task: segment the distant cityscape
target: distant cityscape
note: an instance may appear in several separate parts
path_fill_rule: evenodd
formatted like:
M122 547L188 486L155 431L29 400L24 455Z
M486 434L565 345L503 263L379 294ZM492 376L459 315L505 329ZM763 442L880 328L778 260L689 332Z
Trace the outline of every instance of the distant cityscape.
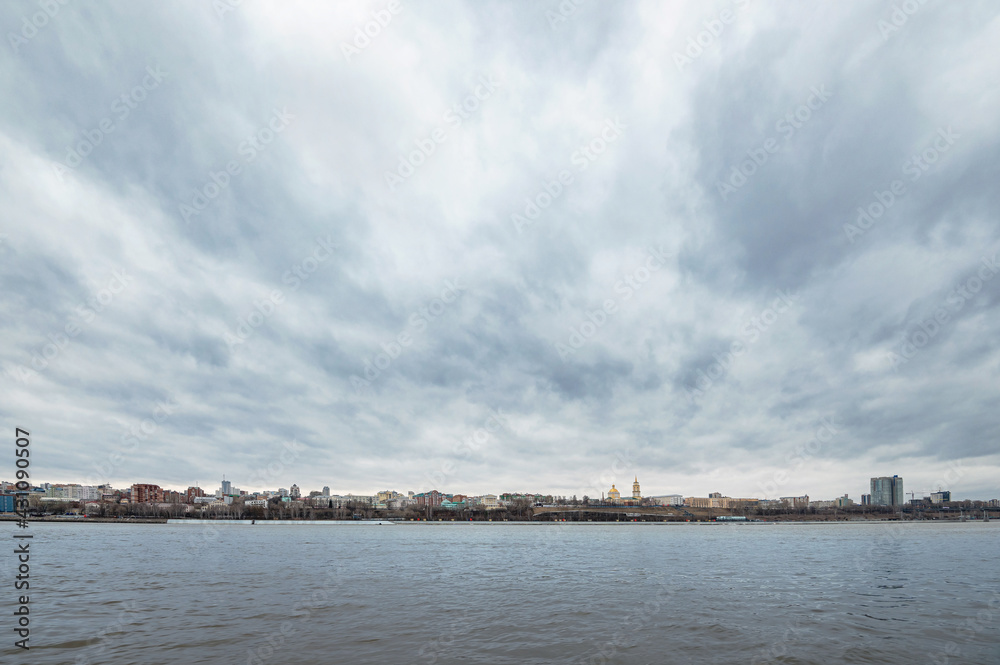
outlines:
M773 511L823 511L873 508L883 512L932 506L946 508L952 504L970 508L1000 508L1000 499L954 502L948 490L912 492L910 500L906 502L902 478L898 476L870 478L870 493L862 494L858 504L846 494L829 500L814 500L808 495L767 498L729 497L715 491L703 497L674 494L643 496L637 475L630 494L623 494L614 484L599 497L560 496L538 493L507 492L498 494L470 495L434 490L419 493L384 490L372 495L332 494L329 486L304 494L297 485L273 490L249 491L240 489L224 478L215 492L209 493L195 485L182 492L162 488L156 484L138 483L125 488L113 488L109 483L95 486L72 483L44 483L25 490L36 513L61 512L100 516L120 514L113 506L144 507L139 511L128 510L127 514L167 515L173 517L195 517L220 513L265 518L275 511L284 516L305 513L295 508L335 511L342 517L369 516L375 511L422 514L432 511L492 511L516 509L569 507L603 509L621 507L715 509L746 513ZM0 481L0 513L14 512L15 484Z

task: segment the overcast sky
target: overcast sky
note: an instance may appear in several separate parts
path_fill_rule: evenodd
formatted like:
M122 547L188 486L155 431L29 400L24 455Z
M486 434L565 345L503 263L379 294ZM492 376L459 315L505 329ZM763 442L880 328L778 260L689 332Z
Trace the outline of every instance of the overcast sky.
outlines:
M457 493L524 491L597 496L613 482L627 492L637 474L645 494L853 497L867 491L870 476L899 474L908 492L950 487L960 499L1000 497L1000 270L999 266L1000 8L993 2L678 2L360 2L354 3L182 2L163 4L52 2L0 4L4 41L0 57L0 270L3 278L0 413L5 431L30 430L34 481L217 487L223 475L241 489L329 486L334 493L437 489Z

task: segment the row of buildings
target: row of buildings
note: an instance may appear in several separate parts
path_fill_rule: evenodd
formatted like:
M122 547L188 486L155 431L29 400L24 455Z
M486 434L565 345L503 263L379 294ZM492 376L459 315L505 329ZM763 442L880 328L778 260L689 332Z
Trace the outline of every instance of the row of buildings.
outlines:
M862 495L862 505L902 507L907 504L903 487L903 479L897 475L890 477L886 476L882 477L870 478L870 494ZM923 495L920 499L916 499L917 492L910 492L911 498L909 505L936 505L951 502L951 491L940 489L936 491L923 490L919 492Z
M332 494L328 486L304 496L298 485L271 491L244 491L223 478L219 488L210 494L197 486L188 487L184 492L166 489L154 484L139 483L123 489L114 489L109 485L89 486L71 483L43 484L31 489L41 502L77 502L84 504L101 502L143 504L231 505L235 500L246 506L259 506L266 509L271 501L298 502L318 508L363 508L402 510L412 506L448 509L465 509L494 510L526 502L530 505L579 504L598 506L668 506L696 508L742 509L746 508L799 509L847 508L856 504L847 494L832 500L812 501L808 495L782 497L770 499L728 497L716 492L704 497L688 497L678 494L643 497L638 479L634 478L631 496L623 496L614 484L599 499L586 497L581 501L568 497L526 493L513 493L474 495L456 494L432 490L420 493L385 490L374 495ZM902 478L898 476L870 478L870 494L861 495L861 505L899 507L905 505ZM950 492L940 490L918 499L912 498L910 503L935 505L950 502ZM0 493L14 491L14 484L0 482ZM6 504L0 501L0 513Z

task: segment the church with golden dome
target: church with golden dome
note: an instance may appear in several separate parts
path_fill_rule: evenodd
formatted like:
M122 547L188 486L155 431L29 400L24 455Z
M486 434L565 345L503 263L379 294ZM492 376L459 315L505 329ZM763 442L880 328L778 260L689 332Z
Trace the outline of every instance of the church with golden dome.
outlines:
M619 505L641 505L641 495L640 486L636 475L633 485L633 490L631 499L627 497L623 499L620 492L613 484L604 501L608 503Z

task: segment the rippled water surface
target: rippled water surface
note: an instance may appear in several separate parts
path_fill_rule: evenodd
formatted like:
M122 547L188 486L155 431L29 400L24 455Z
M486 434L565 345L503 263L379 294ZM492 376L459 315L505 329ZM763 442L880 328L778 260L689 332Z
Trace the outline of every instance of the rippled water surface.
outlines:
M0 648L3 663L410 663L793 663L947 663L1000 664L1000 523L896 524L751 525L577 524L218 525L31 524L31 658L13 647L13 621L6 611ZM1 557L3 608L15 604L13 554Z

